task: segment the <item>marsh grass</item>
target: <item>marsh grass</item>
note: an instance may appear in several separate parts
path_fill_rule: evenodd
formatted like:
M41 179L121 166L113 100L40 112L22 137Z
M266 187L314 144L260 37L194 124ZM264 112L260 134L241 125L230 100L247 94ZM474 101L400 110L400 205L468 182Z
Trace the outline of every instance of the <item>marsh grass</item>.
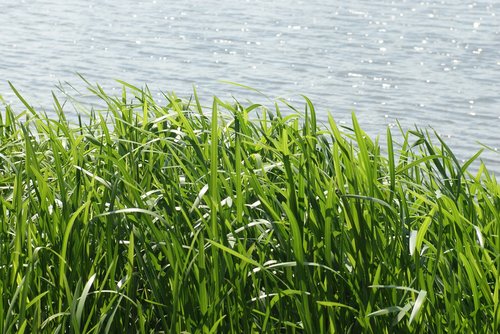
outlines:
M389 333L500 332L499 294L500 290L500 186L483 163L473 175L467 168L480 154L461 165L447 145L432 131L417 129L401 133L402 143L393 143L391 130L387 129L387 148L365 135L354 115L350 127L339 127L331 116L326 126L317 125L314 106L306 97L304 113L285 103L276 103L271 109L260 105L224 102L215 97L211 107L202 107L196 93L187 102L170 93L163 104L155 101L149 91L124 83L121 97L109 96L97 85L88 88L108 106L103 112L89 110L76 126L67 121L61 103L54 96L55 119L34 110L12 87L27 109L15 112L7 105L0 118L0 329L5 333L123 333L192 332Z

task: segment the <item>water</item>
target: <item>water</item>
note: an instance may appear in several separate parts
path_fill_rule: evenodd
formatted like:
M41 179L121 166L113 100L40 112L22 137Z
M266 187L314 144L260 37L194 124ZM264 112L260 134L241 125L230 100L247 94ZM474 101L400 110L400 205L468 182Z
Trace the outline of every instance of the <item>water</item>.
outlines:
M50 112L52 105L51 92L59 82L68 82L79 90L84 86L75 72L83 74L88 80L102 84L111 94L119 86L112 80L121 79L140 86L147 83L153 91L173 91L188 98L195 84L201 96L218 95L229 99L233 95L243 100L249 97L260 103L262 98L220 81L227 80L255 87L273 98L282 97L301 105L300 94L306 94L317 105L320 118L324 120L330 111L338 121L349 123L351 111L355 111L364 129L372 135L384 134L387 125L394 126L398 120L405 128L433 126L464 160L480 148L478 141L497 150L500 145L500 47L500 1L398 1L368 0L348 2L311 0L241 1L204 1L60 0L21 1L17 0L0 0L0 92L6 101L15 103L15 97L8 87L8 79L37 107ZM500 171L500 153L486 152L482 156L492 170Z

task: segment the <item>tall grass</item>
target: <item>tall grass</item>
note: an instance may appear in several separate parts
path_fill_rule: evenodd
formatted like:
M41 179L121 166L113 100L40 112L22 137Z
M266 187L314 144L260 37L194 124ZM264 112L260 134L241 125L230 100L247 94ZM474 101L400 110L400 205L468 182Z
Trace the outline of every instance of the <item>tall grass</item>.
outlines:
M213 99L212 107L202 107L196 94L187 102L170 93L163 104L155 101L149 91L124 83L121 97L108 96L98 85L88 88L108 106L103 112L92 111L73 126L66 119L61 102L54 98L55 119L36 111L14 90L27 109L14 112L8 105L0 115L0 330L5 333L112 333L116 332L163 333L289 332L294 333L443 333L472 332L495 333L500 332L500 186L482 163L474 174L468 168L480 153L462 165L439 136L424 128L401 133L402 143L395 143L388 128L386 148L365 134L353 115L351 127L340 127L331 116L327 125L318 126L313 104L306 97L304 113L282 102L272 107Z

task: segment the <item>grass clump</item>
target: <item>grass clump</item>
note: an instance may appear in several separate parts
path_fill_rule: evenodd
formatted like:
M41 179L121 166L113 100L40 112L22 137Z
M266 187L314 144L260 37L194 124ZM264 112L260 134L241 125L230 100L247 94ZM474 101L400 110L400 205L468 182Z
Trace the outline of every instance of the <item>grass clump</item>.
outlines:
M86 120L70 125L58 100L54 97L55 120L37 112L18 94L27 109L17 114L7 105L0 119L0 330L5 333L39 333L188 332L393 333L498 332L500 328L499 294L500 290L500 186L482 163L475 174L467 169L479 154L461 165L441 138L420 129L402 133L402 144L396 145L388 128L386 147L366 136L353 115L351 127L341 127L329 116L328 126L318 126L313 104L306 98L303 114L285 103L269 108L254 104L226 103L214 97L212 107L202 107L196 94L188 102L169 94L164 104L155 102L148 90L124 84L122 97L110 97L97 85L88 88L108 106L104 112L89 111Z

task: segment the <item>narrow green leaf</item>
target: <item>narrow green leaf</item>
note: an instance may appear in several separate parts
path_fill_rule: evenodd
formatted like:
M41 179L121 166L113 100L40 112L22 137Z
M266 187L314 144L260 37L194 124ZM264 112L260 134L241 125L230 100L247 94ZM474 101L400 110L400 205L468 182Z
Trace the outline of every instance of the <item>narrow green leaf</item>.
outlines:
M413 306L413 308L410 316L409 323L411 324L421 312L422 311L422 307L425 300L426 299L427 291L422 290L420 290L417 298Z

